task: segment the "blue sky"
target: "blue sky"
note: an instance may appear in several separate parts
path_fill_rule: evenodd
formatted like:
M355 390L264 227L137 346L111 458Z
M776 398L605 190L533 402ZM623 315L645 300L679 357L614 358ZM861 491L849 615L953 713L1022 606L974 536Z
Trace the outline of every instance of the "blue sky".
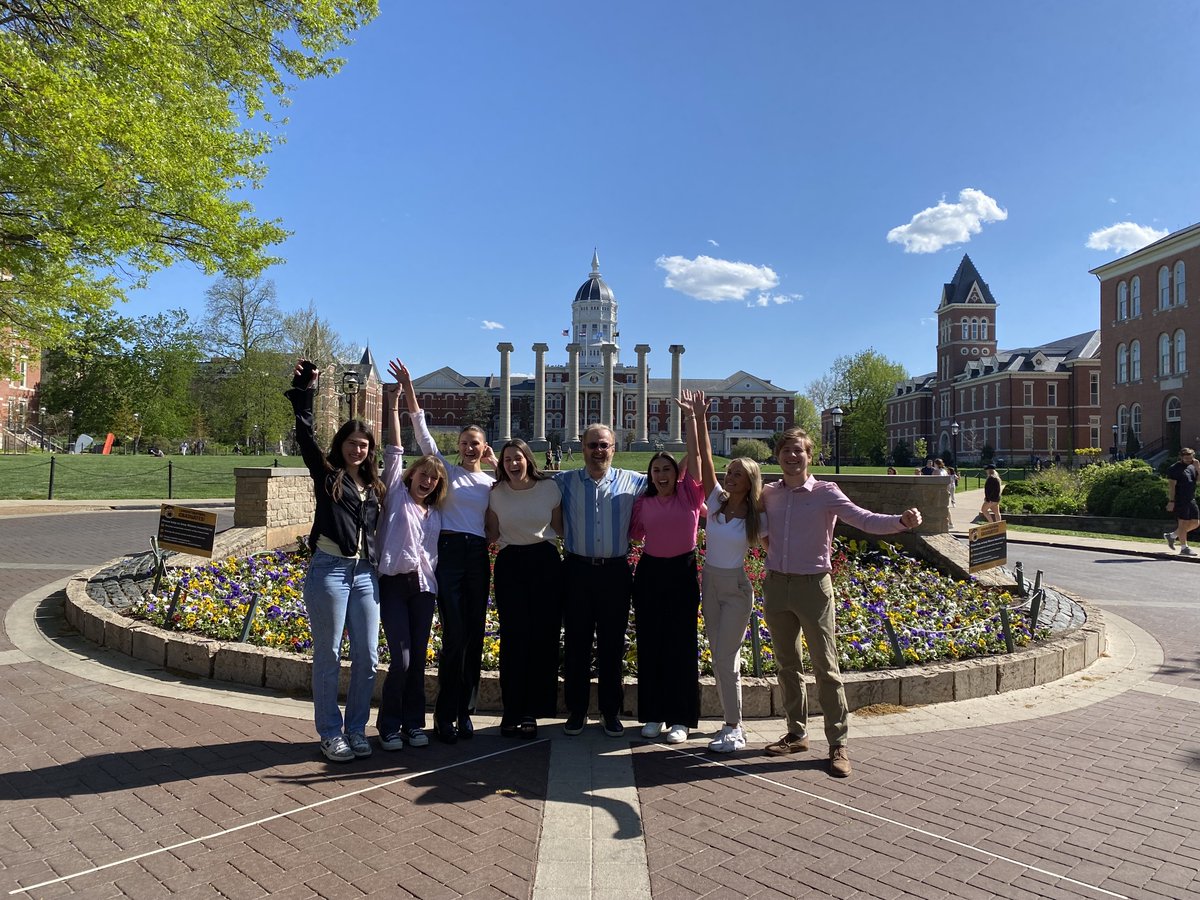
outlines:
M650 344L652 376L669 376L668 344L682 343L684 377L720 377L742 368L798 391L827 371L835 357L871 347L917 374L934 369L935 308L963 253L969 253L997 299L1000 348L1038 343L1099 327L1098 283L1087 271L1159 235L1200 221L1199 4L1193 2L817 3L797 2L385 3L382 15L359 34L338 77L298 86L284 145L271 154L266 185L251 197L260 216L281 218L294 234L279 251L289 262L269 270L285 311L314 303L348 341L370 345L379 361L399 354L416 374L448 365L468 375L498 372L497 341L514 343L513 372L531 372L534 341L550 343L549 363L563 362L571 299L590 269L593 247L618 301L623 362L635 363L634 343ZM199 315L210 277L178 265L130 296L127 315L180 305Z

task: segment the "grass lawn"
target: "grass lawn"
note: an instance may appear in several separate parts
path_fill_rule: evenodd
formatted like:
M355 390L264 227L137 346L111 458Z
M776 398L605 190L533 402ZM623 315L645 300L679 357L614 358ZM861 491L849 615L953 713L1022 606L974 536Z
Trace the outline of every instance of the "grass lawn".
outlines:
M1022 525L1016 525L1009 523L1007 530L1015 532L1024 532L1059 535L1098 539L1115 540L1159 545L1164 551L1168 550L1164 541L1160 538L1134 536L1108 532L1104 533L1045 528Z

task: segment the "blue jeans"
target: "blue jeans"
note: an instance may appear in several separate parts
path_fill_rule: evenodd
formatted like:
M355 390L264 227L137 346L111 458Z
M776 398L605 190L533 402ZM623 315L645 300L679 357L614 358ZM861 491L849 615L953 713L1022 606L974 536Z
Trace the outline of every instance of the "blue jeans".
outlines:
M378 580L372 565L366 560L334 556L315 549L305 579L303 596L313 638L312 688L316 729L322 741L343 733L343 719L338 703L341 643L344 630L348 630L350 639L351 678L347 695L344 728L345 733L364 733L369 718L378 658L378 637L380 620Z

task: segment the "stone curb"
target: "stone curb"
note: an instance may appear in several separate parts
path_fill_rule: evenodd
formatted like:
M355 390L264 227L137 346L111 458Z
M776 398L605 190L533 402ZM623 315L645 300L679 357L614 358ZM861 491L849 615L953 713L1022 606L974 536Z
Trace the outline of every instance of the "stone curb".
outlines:
M1093 607L1087 607L1087 624L1040 645L1008 654L934 665L842 674L846 697L850 711L878 704L916 706L978 698L1048 683L1092 665L1106 648L1106 628L1102 614ZM297 695L310 695L311 659L278 650L175 633L137 622L107 609L87 596L86 585L94 575L113 565L112 561L73 576L66 589L65 615L67 622L89 641L175 672ZM741 677L744 718L782 717L782 696L776 678ZM485 671L480 684L477 708L482 712L500 712L501 702L498 673ZM718 718L723 714L713 677L701 677L701 717ZM437 693L437 672L426 673L426 702L431 704ZM807 682L810 710L820 709L816 688L809 678ZM349 663L343 661L340 682L343 696L349 681ZM636 691L626 690L626 714L632 714ZM379 701L384 677L376 677L375 700ZM565 714L560 681L559 710ZM636 679L625 679L626 687L636 687ZM591 710L597 709L593 682ZM380 665L379 672L385 676L388 666ZM178 564L192 564L186 556Z

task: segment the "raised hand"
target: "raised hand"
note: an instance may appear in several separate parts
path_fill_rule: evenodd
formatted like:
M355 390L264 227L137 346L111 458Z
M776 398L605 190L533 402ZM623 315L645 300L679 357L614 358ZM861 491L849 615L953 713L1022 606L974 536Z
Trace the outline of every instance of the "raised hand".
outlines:
M404 386L411 382L409 371L403 362L397 358L392 360L389 364L389 372L397 384Z
M698 390L692 393L692 408L697 416L703 416L707 411L709 407L710 401L706 398L705 394L702 390Z
M298 359L294 369L292 383L294 388L306 389L311 388L316 382L320 371L310 360L303 358Z

